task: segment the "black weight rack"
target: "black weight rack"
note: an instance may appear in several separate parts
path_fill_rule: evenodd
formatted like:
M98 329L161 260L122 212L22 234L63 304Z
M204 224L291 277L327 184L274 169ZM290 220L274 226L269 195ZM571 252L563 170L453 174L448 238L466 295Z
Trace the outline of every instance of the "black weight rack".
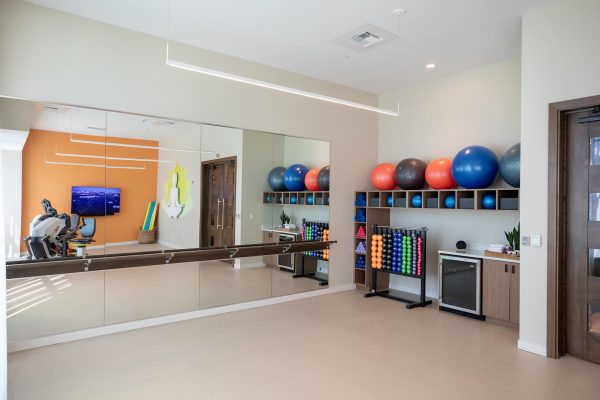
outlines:
M373 231L374 235L383 235L382 265L379 269L374 266L373 257L371 257L372 279L372 290L368 293L364 294L364 298L374 297L376 296L407 303L405 308L410 309L418 307L424 307L432 303L432 300L427 300L425 295L426 289L426 257L427 227L411 228L389 227L373 225ZM393 240L394 235L400 235L400 237L410 237L412 242L414 238L421 238L421 250L420 275L418 272L418 264L415 272L411 267L410 273L398 268L398 264L394 264L394 245ZM378 273L386 273L396 275L404 276L420 280L420 287L419 300L416 301L392 295L389 289L377 290L377 277ZM416 244L411 242L411 253Z

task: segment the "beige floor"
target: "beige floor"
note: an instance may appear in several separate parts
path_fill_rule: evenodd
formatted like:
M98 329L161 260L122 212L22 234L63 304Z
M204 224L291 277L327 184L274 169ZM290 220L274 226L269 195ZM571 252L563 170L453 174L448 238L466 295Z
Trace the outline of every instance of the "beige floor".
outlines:
M433 308L406 310L401 304L385 299L363 299L359 292L346 292L277 305L15 353L9 355L9 396L11 400L28 399L279 399L479 399L600 399L600 366L568 357L553 360L516 350L517 333L512 329L440 312Z

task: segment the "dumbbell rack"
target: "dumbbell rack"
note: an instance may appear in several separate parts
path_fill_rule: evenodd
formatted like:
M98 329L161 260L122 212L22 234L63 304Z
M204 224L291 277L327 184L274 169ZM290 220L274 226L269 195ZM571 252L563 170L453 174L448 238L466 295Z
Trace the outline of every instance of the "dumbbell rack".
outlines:
M411 259L411 270L394 267L391 261L393 255L385 253L390 257L387 261L378 266L372 265L371 291L363 295L366 298L378 296L406 303L406 308L410 309L418 307L424 307L427 305L432 304L432 300L427 300L425 295L426 289L426 248L427 228L405 228L381 226L373 225L373 234L387 236L386 240L391 240L395 233L412 238L421 238L421 257L419 265L413 264ZM420 280L420 291L418 301L408 299L392 295L388 289L380 290L377 289L377 276L379 272L388 274L399 275ZM389 252L390 249L384 248L384 252ZM412 242L411 244L411 253L412 251ZM387 242L384 247L387 247Z

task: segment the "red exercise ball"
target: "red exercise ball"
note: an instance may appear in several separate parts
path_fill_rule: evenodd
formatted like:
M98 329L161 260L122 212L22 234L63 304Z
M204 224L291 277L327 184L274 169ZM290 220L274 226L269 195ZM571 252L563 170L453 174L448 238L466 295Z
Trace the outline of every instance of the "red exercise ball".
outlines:
M307 190L312 191L319 191L320 189L318 182L318 177L320 169L318 168L314 168L309 170L305 176L305 180L304 182Z
M456 185L452 175L452 160L445 158L439 158L441 159L436 159L430 162L425 171L425 178L430 187L437 190L454 188Z
M395 171L395 165L388 163L381 163L374 168L371 172L371 182L374 187L379 190L390 190L396 188Z

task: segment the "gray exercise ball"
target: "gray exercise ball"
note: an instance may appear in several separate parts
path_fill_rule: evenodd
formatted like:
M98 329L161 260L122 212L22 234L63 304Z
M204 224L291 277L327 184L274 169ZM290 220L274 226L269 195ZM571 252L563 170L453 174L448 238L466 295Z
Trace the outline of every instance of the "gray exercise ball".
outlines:
M399 187L406 190L418 190L423 188L425 184L425 172L427 165L424 161L413 158L409 158L401 161L396 165L395 174L396 181Z
M282 191L286 191L287 189L284 183L284 176L286 171L286 167L276 167L269 172L268 179L268 183L272 190L277 192Z
M329 165L324 167L319 171L318 178L318 184L320 188L320 190L324 191L328 191L330 186L330 169Z
M501 158L500 163L500 174L504 181L513 187L518 188L520 187L520 142L511 147L505 152Z

